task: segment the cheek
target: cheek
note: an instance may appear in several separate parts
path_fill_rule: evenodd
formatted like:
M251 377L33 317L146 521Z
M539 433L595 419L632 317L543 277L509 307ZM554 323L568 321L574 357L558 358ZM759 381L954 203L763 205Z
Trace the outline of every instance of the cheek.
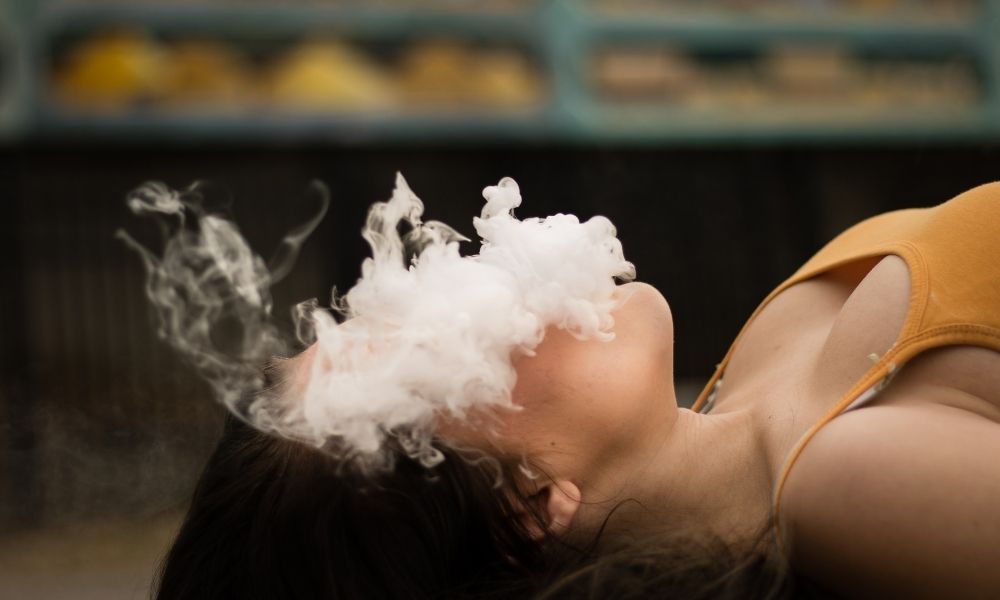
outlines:
M519 357L515 362L517 382L513 391L513 402L521 410L504 415L505 432L512 438L532 442L545 439L549 444L562 431L579 426L580 416L577 404L586 399L582 387L586 371L582 360L585 356L580 347L589 343L576 340L564 332L550 330L534 356Z
M616 316L616 338L610 342L580 341L560 331L550 332L534 357L524 357L517 361L518 380L513 400L524 409L507 420L511 434L527 441L549 443L570 440L608 443L616 435L627 432L660 409L672 390L672 328L668 312L662 299L633 297Z

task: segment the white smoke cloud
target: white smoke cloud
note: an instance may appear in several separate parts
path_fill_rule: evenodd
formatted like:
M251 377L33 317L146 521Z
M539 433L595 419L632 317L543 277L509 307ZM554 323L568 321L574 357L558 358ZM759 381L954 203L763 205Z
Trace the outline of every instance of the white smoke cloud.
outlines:
M159 184L147 184L128 198L132 211L174 219L176 225L161 259L122 234L142 255L149 275L146 289L162 320L161 335L195 362L226 406L256 427L320 447L371 469L391 465L392 456L384 447L392 436L407 453L430 467L441 459L432 444L437 418L463 419L479 408L512 408L511 393L517 378L511 362L516 353L532 354L550 326L566 330L581 339L612 339L615 280L634 277L611 222L599 216L582 223L574 216L559 214L542 219L517 220L511 212L522 203L518 185L508 177L482 191L487 203L473 223L482 243L478 255L460 256L458 242L464 238L442 222L421 222L424 206L399 174L391 200L371 206L363 234L373 253L362 265L362 277L335 305L347 320L341 324L313 301L296 307L298 338L316 345L303 380L281 391L262 390L259 362L285 348L270 318L272 272L286 273L300 246L327 209L324 195L319 215L287 236L271 273L249 248L231 222L203 211L198 203ZM235 352L219 350L210 333L222 320L236 318L244 331ZM195 217L197 226L184 225L187 213ZM398 233L401 223L410 229L403 237Z

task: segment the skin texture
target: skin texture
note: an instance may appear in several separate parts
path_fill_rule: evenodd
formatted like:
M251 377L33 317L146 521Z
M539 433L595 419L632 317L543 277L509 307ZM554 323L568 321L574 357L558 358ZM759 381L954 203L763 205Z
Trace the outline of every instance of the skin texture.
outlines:
M615 315L615 339L609 342L578 340L564 331L550 328L534 356L520 356L515 361L518 380L513 392L513 402L524 410L502 416L499 445L507 452L524 454L546 469L577 478L601 470L608 458L633 451L647 429L666 429L677 417L672 368L673 344L673 324L667 303L655 289L645 284L629 284L618 289L628 298Z

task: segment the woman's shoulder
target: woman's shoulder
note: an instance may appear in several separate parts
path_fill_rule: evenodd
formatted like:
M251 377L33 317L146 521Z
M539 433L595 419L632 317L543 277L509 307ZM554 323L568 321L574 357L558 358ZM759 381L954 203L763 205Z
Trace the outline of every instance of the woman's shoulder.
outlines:
M1000 547L995 543L1000 531L1000 465L1000 410L994 403L916 372L893 385L876 404L840 415L820 430L802 453L785 486L779 519L795 567L823 582L847 592L869 591L935 597L977 594L984 597L1000 590L1000 572L994 568L1000 559ZM929 357L927 370L944 367L950 359Z

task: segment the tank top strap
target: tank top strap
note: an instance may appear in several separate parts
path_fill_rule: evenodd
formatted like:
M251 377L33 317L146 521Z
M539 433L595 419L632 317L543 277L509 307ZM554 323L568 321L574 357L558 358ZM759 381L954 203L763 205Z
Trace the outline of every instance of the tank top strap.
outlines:
M910 272L911 291L910 302L907 317L899 336L905 336L919 326L926 303L927 291L927 277L925 264L918 250L908 242L896 240L878 245L849 244L850 251L835 245L838 238L825 247L791 276L774 289L758 306L744 324L729 348L722 361L716 365L715 371L692 406L692 410L698 412L703 410L710 396L718 392L725 369L748 328L770 301L792 286L852 262L894 254L899 256L906 262Z
M775 538L781 552L785 553L781 531L780 515L782 492L793 467L804 449L816 434L832 420L850 408L865 394L873 396L886 387L900 368L916 356L931 349L957 345L974 345L989 348L1000 353L1000 330L987 326L972 324L953 324L923 330L911 336L902 338L866 372L838 402L803 434L786 457L773 491L771 512Z

